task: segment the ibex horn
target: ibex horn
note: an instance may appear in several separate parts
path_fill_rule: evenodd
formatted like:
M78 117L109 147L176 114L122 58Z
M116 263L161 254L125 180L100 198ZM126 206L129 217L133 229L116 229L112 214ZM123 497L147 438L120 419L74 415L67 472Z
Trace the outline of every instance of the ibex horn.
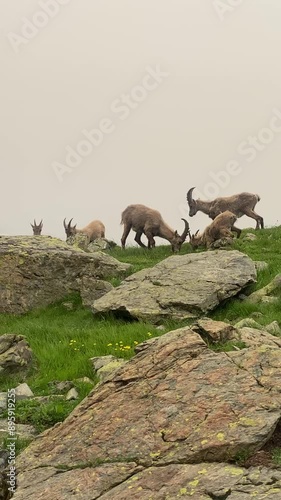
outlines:
M180 220L183 220L185 224L185 228L181 236L181 238L184 242L187 236L190 232L189 224L187 220L183 218Z
M189 189L187 193L187 200L189 204L192 204L193 200L194 201L192 197L192 193L195 188L196 187L193 187Z

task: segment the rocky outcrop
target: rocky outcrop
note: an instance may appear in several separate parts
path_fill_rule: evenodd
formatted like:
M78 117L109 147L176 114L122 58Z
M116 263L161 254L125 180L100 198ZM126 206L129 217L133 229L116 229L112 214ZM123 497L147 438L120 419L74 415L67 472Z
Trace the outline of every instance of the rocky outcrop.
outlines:
M197 317L208 312L217 307L219 303L237 294L248 285L256 281L256 271L253 261L245 255L237 251L218 250L203 253L172 256L162 261L151 269L146 269L128 277L117 287L94 302L92 310L96 313L112 311L115 315L150 321L155 323L166 318L178 320Z
M10 334L5 334L0 336L0 373L11 374L16 372L18 373L22 373L26 371L31 367L32 361L32 352L30 347L26 340L22 335Z
M247 469L224 463L220 464L204 463L191 465L181 464L171 464L161 467L152 466L147 468L140 466L133 462L125 463L120 463L99 465L94 470L90 467L73 470L60 470L58 475L56 468L48 467L44 469L30 471L24 476L20 473L18 477L20 487L13 498L17 500L37 500L41 499L48 500L68 500L72 497L83 500L153 500L175 499L184 497L196 500L246 500L254 498L256 500L280 500L281 494L281 472L262 467Z
M83 250L87 252L93 252L105 250L110 250L118 245L113 241L109 240L105 238L99 238L95 240L90 242L89 238L86 234L78 233L69 237L67 240L67 244Z
M138 345L138 354L93 390L64 422L41 435L19 456L17 462L18 484L15 500L59 498L65 500L75 494L80 499L167 499L185 495L197 499L214 498L240 500L251 495L258 499L266 498L279 499L281 493L280 472L256 468L247 470L226 463L246 450L252 452L260 449L271 437L281 416L281 397L279 385L281 370L281 349L260 348L218 353L209 350L199 334L186 326ZM210 332L211 324L200 326ZM217 330L226 331L220 324Z
M280 292L281 284L281 274L278 274L269 284L262 288L254 292L246 298L247 301L251 303L257 304L258 303L273 303L279 301L278 297L274 295L275 293Z
M93 295L92 302L96 298L94 284L95 280L103 280L116 276L124 276L131 266L120 262L103 252L88 253L70 246L61 240L47 236L33 237L7 237L3 236L0 240L0 312L20 314L38 307L42 307L61 299L68 294L74 291L80 292L86 296L86 300L89 301L89 280L92 280L93 288ZM98 293L103 289L97 283Z

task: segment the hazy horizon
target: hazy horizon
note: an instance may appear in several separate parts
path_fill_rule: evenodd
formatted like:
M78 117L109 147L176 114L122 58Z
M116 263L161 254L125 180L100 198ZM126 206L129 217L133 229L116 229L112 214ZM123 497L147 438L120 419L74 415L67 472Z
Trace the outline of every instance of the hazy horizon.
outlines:
M180 232L184 229L181 217L186 217L193 231L204 228L211 220L201 213L189 219L185 192L195 185L194 195L210 199L246 191L260 194L261 200L256 206L257 213L263 216L266 226L280 225L278 156L281 143L281 69L276 55L281 43L281 0L153 0L26 0L0 2L1 52L4 69L2 73L2 139L1 157L4 191L1 198L2 215L0 234L32 234L30 222L43 220L43 233L65 239L63 219L71 219L81 228L94 219L102 220L106 228L106 237L119 243L122 234L121 213L129 204L140 203L159 210L167 223ZM238 227L255 227L255 220L244 217L237 222ZM132 231L127 243L132 243L135 235Z

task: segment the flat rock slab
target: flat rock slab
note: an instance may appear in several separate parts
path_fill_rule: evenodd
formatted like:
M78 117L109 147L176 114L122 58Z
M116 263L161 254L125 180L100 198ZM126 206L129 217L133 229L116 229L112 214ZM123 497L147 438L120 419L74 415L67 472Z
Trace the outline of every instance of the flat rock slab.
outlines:
M197 317L214 309L221 302L236 295L248 285L256 281L256 271L254 263L249 257L238 251L217 250L210 252L205 252L180 256L172 256L162 261L152 268L143 270L125 279L121 285L94 302L92 309L94 313L102 313L111 311L118 316L131 317L136 319L157 322L167 318L178 320Z
M9 237L4 235L0 239L0 313L22 314L36 307L43 307L61 299L73 291L84 292L84 288L89 289L88 282L94 278L98 286L98 281L114 276L124 276L131 265L120 262L108 255L100 252L90 254L70 246L61 240L47 236L17 236ZM93 280L93 301L96 297L94 282ZM89 291L87 291L87 300L89 300Z
M281 500L281 471L258 467L247 469L234 466L226 463L218 464L203 463L194 465L178 464L172 464L161 467L150 467L146 469L133 463L117 463L98 466L94 469L88 467L67 471L59 471L50 467L43 469L31 471L24 477L20 473L18 477L19 488L13 498L17 500L68 500L73 497L78 500L93 500L97 499L106 500L164 500L185 497L197 500L223 499L232 500L248 500L252 498L256 500Z
M39 437L17 457L17 468L19 480L18 492L14 498L31 498L28 488L35 488L30 476L36 475L38 487L37 498L52 498L44 495L49 492L49 481L55 482L61 493L53 498L66 498L70 491L85 491L86 484L90 490L79 498L96 498L103 493L105 498L151 498L146 496L124 495L124 491L115 486L125 481L124 474L133 475L141 469L145 475L139 486L143 488L151 482L155 492L166 481L168 489L173 482L169 472L164 473L166 466L180 470L180 464L191 464L205 462L223 462L231 460L239 453L259 450L271 437L281 416L281 352L277 349L244 349L238 352L216 353L208 349L201 337L190 328L185 327L146 342L135 357L118 370L108 379L93 390L62 424L57 425ZM198 471L193 476L189 466L176 482L177 488L190 488L198 484ZM113 479L100 473L104 480L109 481L104 491L97 492L95 497L93 491L99 485L98 466L105 467L112 468ZM217 489L230 487L230 476L236 482L245 472L232 473L231 465L222 487L219 483ZM153 466L158 478L153 485L153 477L149 478ZM125 489L130 491L136 483L134 478ZM154 498L168 498L164 489L163 495ZM243 498L233 495L234 500ZM113 486L117 488L112 495ZM48 477L48 470L53 478Z

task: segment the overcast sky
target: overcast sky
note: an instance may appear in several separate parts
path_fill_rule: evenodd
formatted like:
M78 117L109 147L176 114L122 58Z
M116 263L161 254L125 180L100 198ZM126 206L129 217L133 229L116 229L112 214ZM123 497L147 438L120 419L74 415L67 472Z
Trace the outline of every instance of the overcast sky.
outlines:
M62 219L73 217L79 228L94 219L101 219L106 227L106 236L119 242L122 232L120 224L121 212L131 203L141 203L159 210L168 224L179 231L183 229L181 217L188 217L192 230L203 229L210 221L207 216L199 214L189 220L186 199L186 191L193 185L204 199L247 191L260 194L261 199L255 210L264 217L266 226L280 224L281 72L280 54L281 40L281 0L0 0L1 58L1 129L2 143L0 151L2 180L0 234L31 234L30 221L44 219L43 233L65 238ZM254 227L256 221L243 217L237 225L241 227Z

